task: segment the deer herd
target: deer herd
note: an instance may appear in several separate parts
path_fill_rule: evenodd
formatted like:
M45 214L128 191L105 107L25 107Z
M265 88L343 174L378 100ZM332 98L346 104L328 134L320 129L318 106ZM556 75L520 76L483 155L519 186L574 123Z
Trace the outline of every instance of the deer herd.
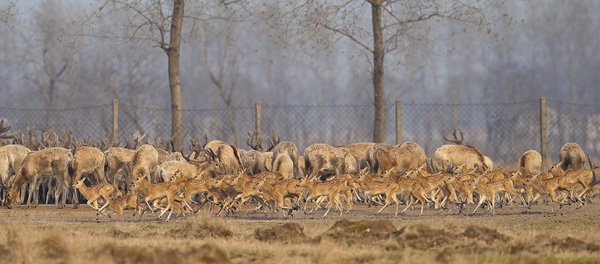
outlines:
M318 143L308 146L301 156L294 142L282 141L276 132L264 138L257 133L248 134L248 151L223 141L191 138L188 155L172 150L172 141L157 139L151 142L146 135L132 134L132 140L126 138L124 147L118 147L122 142L109 143L107 138L75 140L70 131L40 133L29 127L26 135L20 132L6 135L8 128L0 120L0 138L4 144L0 149L0 203L10 209L16 204L23 204L27 208L37 206L41 195L46 193L45 202L54 200L57 208L63 208L69 201L76 209L80 199L85 199L87 205L95 210L97 222L103 215L112 218L107 209L119 215L129 208L141 219L146 211L157 212L159 220L165 215L168 222L173 212L183 215L196 213L205 206L216 215L237 213L244 207L248 210L261 211L267 217L274 217L277 211L287 218L300 209L308 215L319 209L324 210L323 219L332 209L339 212L338 218L352 210L356 203L382 207L375 214L379 214L390 205L395 205L395 217L417 206L421 214L427 209L450 213L456 208L458 214L473 214L482 209L494 214L497 206L515 206L522 204L527 213L533 205L548 199L554 213L555 207L573 203L583 206L597 190L594 172L599 166L586 166L586 155L577 143L565 143L560 150L560 160L547 171L543 170L542 156L532 149L522 154L511 171L495 168L493 162L476 147L462 144L463 138L462 132L454 130L454 139L443 138L456 144L441 145L430 157L416 142L406 142L396 146L383 143L362 142L339 146ZM265 138L269 147L262 148Z

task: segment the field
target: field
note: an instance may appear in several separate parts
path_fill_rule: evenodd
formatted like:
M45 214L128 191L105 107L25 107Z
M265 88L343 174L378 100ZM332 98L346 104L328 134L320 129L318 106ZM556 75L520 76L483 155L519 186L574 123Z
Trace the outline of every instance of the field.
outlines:
M321 219L322 210L307 216L301 211L294 212L293 218L284 220L278 212L275 218L265 218L263 212L254 212L250 206L231 217L214 217L205 212L194 215L174 217L167 223L156 220L157 214L146 213L141 221L131 215L133 211L126 211L124 215L113 215L113 220L104 217L97 224L94 210L84 205L75 210L70 207L59 209L46 205L28 209L18 207L11 209L0 208L0 263L110 263L365 263L600 263L600 203L589 203L580 209L575 206L565 206L555 214L550 214L550 205L534 204L530 213L522 214L523 205L515 205L498 209L494 216L483 210L472 216L456 215L457 211L440 213L426 208L424 216L418 216L418 206L397 218L393 218L394 207L386 208L381 215L374 215L378 208L358 205L340 221L333 210L325 219Z

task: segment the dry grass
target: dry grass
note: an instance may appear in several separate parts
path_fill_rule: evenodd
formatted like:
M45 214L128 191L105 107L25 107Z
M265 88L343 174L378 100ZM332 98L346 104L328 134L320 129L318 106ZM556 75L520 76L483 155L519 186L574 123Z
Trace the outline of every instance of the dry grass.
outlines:
M337 221L332 219L272 220L256 220L225 218L216 218L206 215L180 218L168 223L151 221L133 222L112 222L94 223L92 219L78 222L59 220L44 221L0 222L0 263L79 263L83 262L104 263L235 263L458 263L600 263L600 243L596 240L600 232L600 218L597 213L576 216L522 215L518 214L494 216L482 215L474 217L456 216L445 216L425 217L407 216L397 219L363 217L362 221ZM18 214L29 214L36 211L18 209L11 211L0 209L0 217L3 213ZM64 214L80 214L80 209L59 211Z

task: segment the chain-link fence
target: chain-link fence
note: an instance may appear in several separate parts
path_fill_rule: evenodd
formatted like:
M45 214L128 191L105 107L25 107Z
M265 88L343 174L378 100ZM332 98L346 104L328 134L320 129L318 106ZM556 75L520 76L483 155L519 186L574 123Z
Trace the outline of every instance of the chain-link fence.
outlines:
M386 124L386 143L396 144L396 121L400 113L402 141L416 141L431 155L437 147L447 143L442 137L450 135L454 128L460 128L464 135L464 144L474 145L480 148L484 154L492 158L497 165L514 166L522 153L530 149L541 151L541 120L542 116L540 99L522 102L491 104L422 104L403 102L398 109L396 104L387 105ZM184 109L184 130L189 133L187 144L192 135L199 138L221 139L247 149L246 141L248 133L256 130L257 111L259 112L262 135L269 136L272 131L277 131L282 141L293 141L301 151L312 143L324 143L335 145L371 141L373 136L373 105L262 105L261 107L253 106L216 109ZM72 129L74 137L83 138L112 137L113 125L113 104L106 104L82 108L53 110L0 108L0 117L13 125L10 132L25 131L30 126L42 131L49 130ZM586 105L547 100L545 112L547 141L546 145L548 162L557 162L560 148L565 142L578 142L594 161L600 159L600 105ZM118 138L122 141L138 131L153 140L159 137L166 139L171 138L171 110L118 104Z

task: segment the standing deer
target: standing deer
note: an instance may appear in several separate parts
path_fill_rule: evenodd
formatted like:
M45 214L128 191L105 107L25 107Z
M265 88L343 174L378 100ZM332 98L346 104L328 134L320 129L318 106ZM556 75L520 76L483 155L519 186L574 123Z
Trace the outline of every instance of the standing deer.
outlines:
M444 171L449 166L464 164L467 169L477 168L480 172L492 169L493 163L491 159L483 155L477 147L469 145L462 145L464 137L462 131L455 129L453 134L455 139L450 139L444 136L442 137L447 141L455 143L457 145L444 145L435 150L433 159L435 164L439 165ZM460 140L457 135L458 131L460 134Z
M334 147L327 144L317 143L307 147L304 152L305 164L305 168L307 171L306 177L311 179L321 176L325 176L330 174L334 174L337 176L341 175L344 171L344 162L346 153L343 149Z
M166 161L158 166L157 174L161 178L163 182L167 182L171 176L176 174L177 171L179 171L181 176L190 179L197 175L205 175L212 178L213 176L222 174L224 171L222 167L216 159L214 153L208 157L212 158L205 160L195 160L188 157L183 157L186 159L182 161L173 160L171 161Z
M6 198L7 190L14 177L21 169L22 164L25 157L30 151L28 148L22 145L7 145L0 147L0 192L2 193L0 197L0 201L4 202Z
M247 151L240 150L240 156L242 167L245 170L251 175L257 174L268 170L267 165L270 165L272 159L267 159L267 155L265 155L266 152L270 152L271 148L265 150L262 146L263 139L258 137L258 133L256 131L252 134L248 133L247 145L252 149Z
M125 191L127 187L126 183L131 181L123 177L129 174L124 172L124 168L126 164L129 164L135 153L137 148L141 145L141 140L147 136L145 135L140 137L137 132L133 134L134 143L128 142L126 147L111 147L104 151L105 159L105 169L107 181L113 184L123 185L122 186Z
M271 163L274 171L275 164L277 160L277 155L284 153L288 155L291 160L293 169L293 178L299 178L303 176L300 175L299 164L299 151L297 147L293 142L289 141L285 141L281 142L278 134L274 130L271 138L268 139L269 149L272 149L273 154L272 155Z
M360 168L361 169L368 165L367 158L367 154L366 156L367 150L368 150L376 144L377 143L369 142L358 142L360 143L355 143L339 146L337 147L342 147L346 149L346 150L357 158Z
M153 177L154 172L158 165L158 153L152 145L146 144L138 148L134 154L131 161L131 176L134 180L139 177L145 177L150 182L154 182Z
M529 176L541 173L542 163L542 158L540 154L535 150L528 150L520 156L518 164L518 170L522 175Z
M367 149L365 153L365 157L369 171L375 173L379 175L383 172L379 167L376 160L375 154L378 150L383 149L391 149L393 146L389 144L383 143L375 143Z
M239 156L237 147L233 145L222 144L217 147L217 152L215 152L216 156L219 161L220 165L223 167L227 174L236 174L240 171L241 165L240 157Z
M585 164L585 154L583 150L579 144L570 142L563 145L560 150L560 165L563 170L567 170L569 168L578 169L582 169Z
M426 158L424 150L416 143L412 142L407 142L397 147L382 148L375 150L375 156L377 167L382 171L387 171L393 168L396 173L403 174L408 171L416 169L425 164L425 160Z
M7 206L11 208L17 197L19 191L25 182L29 182L29 195L27 201L27 207L29 207L33 198L34 208L38 203L39 178L43 177L56 177L59 188L56 189L55 194L57 208L63 208L66 203L66 196L68 192L70 176L69 175L69 169L71 169L73 157L71 150L65 148L53 147L37 151L32 151L24 159L20 172L16 174L14 182L9 191L7 197ZM58 199L60 194L63 194L60 205Z
M89 181L95 184L103 183L107 183L105 176L105 157L103 152L99 149L95 147L83 146L77 146L74 150L73 161L72 165L74 172L70 181L71 185L80 180L83 174L90 174L94 176L94 181ZM79 203L77 195L77 191L73 191L73 208L77 208Z
M294 177L294 164L292 160L289 155L285 152L283 152L278 154L274 160L273 167L273 171L276 172L280 173L284 178L289 179L293 179Z

